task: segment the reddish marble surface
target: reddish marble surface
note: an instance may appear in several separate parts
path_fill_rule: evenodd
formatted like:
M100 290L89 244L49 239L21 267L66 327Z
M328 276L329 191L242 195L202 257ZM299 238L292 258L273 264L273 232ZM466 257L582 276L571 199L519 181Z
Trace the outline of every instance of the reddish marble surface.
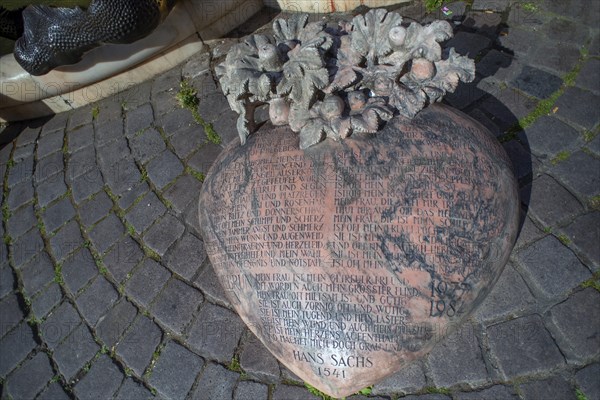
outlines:
M209 256L219 278L237 312L271 352L301 378L322 391L337 397L347 396L390 375L409 362L426 354L445 334L467 317L487 294L507 261L518 230L518 194L510 163L500 144L479 124L456 110L435 104L420 112L412 122L396 117L377 135L355 135L339 143L329 140L303 151L298 149L298 137L287 128L266 124L243 145L231 144L216 161L203 186L200 201L200 224Z

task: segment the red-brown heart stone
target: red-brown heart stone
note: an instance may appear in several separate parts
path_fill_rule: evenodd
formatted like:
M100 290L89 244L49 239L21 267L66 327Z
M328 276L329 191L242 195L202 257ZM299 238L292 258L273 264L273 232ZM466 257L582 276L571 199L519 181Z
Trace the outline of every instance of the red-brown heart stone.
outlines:
M412 121L396 116L376 135L355 135L341 142L328 140L302 151L298 147L299 138L287 127L264 126L242 146L233 142L218 158L203 185L199 204L200 224L210 260L232 304L250 329L283 364L311 385L335 397L346 396L380 380L427 353L437 341L469 315L489 291L507 262L518 228L518 194L510 162L500 144L483 126L456 110L434 104L420 112Z

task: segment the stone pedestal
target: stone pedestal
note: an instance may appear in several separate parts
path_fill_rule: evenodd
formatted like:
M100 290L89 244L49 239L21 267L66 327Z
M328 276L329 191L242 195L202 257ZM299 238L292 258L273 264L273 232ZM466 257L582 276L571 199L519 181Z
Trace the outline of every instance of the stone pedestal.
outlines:
M288 128L268 124L249 137L245 147L234 142L217 159L203 186L200 201L200 224L209 256L219 279L237 312L266 347L298 376L324 392L337 397L347 396L380 380L427 353L433 345L470 314L490 290L508 258L518 231L518 191L509 161L501 146L483 126L458 111L437 104L421 111L412 121L397 116L375 135L356 134L340 143L329 139L306 150L298 150L298 136Z

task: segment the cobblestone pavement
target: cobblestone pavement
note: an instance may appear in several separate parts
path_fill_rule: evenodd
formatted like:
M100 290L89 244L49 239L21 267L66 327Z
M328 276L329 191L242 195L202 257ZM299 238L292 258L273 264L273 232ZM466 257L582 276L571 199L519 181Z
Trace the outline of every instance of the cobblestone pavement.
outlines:
M199 234L197 200L203 177L225 143L236 138L235 119L210 72L211 62L223 57L233 39L214 42L212 48L155 80L84 108L47 119L9 125L1 135L16 137L0 150L0 175L3 179L0 263L0 377L2 399L142 399L151 398L304 400L314 398L297 378L270 355L235 314L217 282ZM461 330L439 344L428 357L374 386L368 398L381 399L501 399L600 399L600 296L598 285L600 262L600 152L599 117L600 81L599 2L582 0L514 2L510 0L476 0L450 4L457 32L450 45L478 60L478 79L446 99L481 122L499 137L513 161L522 191L523 227L508 265L484 304ZM199 114L223 138L220 145L210 142L210 129L195 122L190 112L178 106L175 96L183 77L199 91ZM401 14L430 21L419 4L400 7ZM519 122L524 130L513 129Z

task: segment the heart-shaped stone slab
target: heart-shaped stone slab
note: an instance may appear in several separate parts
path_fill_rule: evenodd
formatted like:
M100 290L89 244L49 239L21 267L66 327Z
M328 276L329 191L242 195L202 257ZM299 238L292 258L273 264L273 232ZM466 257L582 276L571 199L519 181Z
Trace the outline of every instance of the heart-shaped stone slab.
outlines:
M349 395L390 375L409 362L425 355L449 330L470 314L490 289L508 259L518 228L518 192L508 157L495 138L481 124L448 107L433 105L420 112L412 121L394 117L377 135L355 135L341 142L329 140L303 151L298 149L298 137L287 127L264 126L243 145L231 144L217 159L203 186L199 204L200 224L208 253L220 281L237 312L253 332L278 359L301 378L322 391L336 397Z

